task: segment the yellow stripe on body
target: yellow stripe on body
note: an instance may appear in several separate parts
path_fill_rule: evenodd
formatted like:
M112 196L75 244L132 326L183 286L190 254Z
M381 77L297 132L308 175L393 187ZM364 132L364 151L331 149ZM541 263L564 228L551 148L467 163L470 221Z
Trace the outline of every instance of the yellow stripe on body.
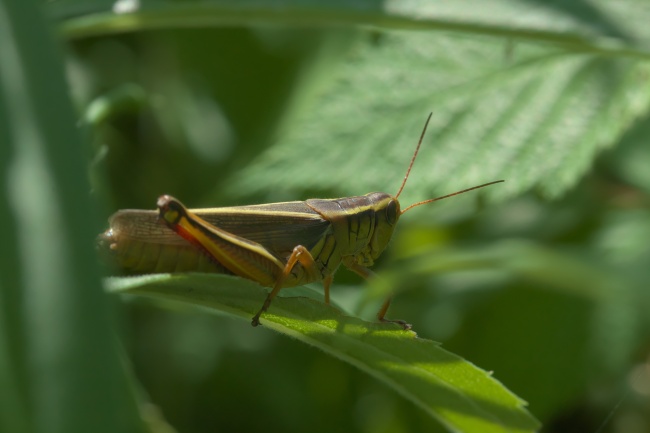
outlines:
M199 217L188 212L187 217L183 216L176 223L217 261L234 274L250 279L266 286L273 286L285 265L260 244L234 235L208 223Z

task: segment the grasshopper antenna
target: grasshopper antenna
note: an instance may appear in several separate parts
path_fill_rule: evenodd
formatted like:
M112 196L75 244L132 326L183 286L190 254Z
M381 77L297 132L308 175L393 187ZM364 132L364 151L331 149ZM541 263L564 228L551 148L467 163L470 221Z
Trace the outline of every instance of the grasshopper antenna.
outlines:
M432 111L427 119L419 140L417 146L410 163L407 170L406 174L400 187L395 197L397 199L402 192L408 179L410 173L415 160L417 156L423 140L425 134L429 123L432 116Z
M400 214L402 214L411 209L418 206L440 200L461 194L474 190L495 184L505 182L505 180L498 180L494 181L480 185L469 188L449 194L435 198L422 201L413 204L402 210Z
M400 214L402 214L411 209L418 206L440 200L461 194L474 190L498 183L504 182L504 180L498 180L469 188L439 197L418 202L413 204L402 210ZM432 111L427 118L415 151L413 155L404 178L402 183L395 197L398 198L405 186L416 158L418 154L429 123L432 116Z

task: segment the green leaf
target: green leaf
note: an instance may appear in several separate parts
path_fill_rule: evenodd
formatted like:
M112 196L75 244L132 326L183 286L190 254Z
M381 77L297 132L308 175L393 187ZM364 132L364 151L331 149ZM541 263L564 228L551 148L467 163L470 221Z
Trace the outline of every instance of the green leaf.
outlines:
M535 431L540 424L524 409L525 403L511 393L487 373L459 357L444 350L436 343L418 338L414 332L403 330L396 325L370 323L343 315L337 310L320 302L305 298L280 298L275 299L269 311L262 316L262 325L316 347L357 367L380 380L416 404L453 431L472 432L522 432ZM118 293L143 295L180 301L233 314L248 321L263 303L266 291L256 284L240 278L209 274L160 274L151 276L116 278L110 279L107 284L110 290Z
M650 88L645 77L650 73L650 62L640 60L561 51L555 48L498 39L461 37L427 33L385 33L375 37L364 35L352 46L338 68L332 71L327 85L307 102L295 108L296 115L287 125L276 146L270 148L240 172L233 183L241 193L259 191L261 183L269 190L297 192L306 189L311 191L340 190L339 184L355 186L344 190L341 194L362 194L376 189L396 193L428 113L434 113L403 198L409 203L498 179L505 179L507 183L486 189L484 194L501 197L512 196L538 186L547 196L557 196L573 186L590 167L599 151L616 143L632 122L647 111L650 104Z
M587 3L576 0L550 3L545 1L515 2L504 0L470 0L442 3L437 2L392 0L380 2L372 0L349 1L287 0L266 1L252 0L224 0L190 1L151 0L144 2L130 0L112 1L58 0L49 5L58 19L72 18L65 23L64 30L69 36L75 37L126 31L185 26L240 25L263 21L273 23L311 25L370 25L382 28L459 31L471 33L498 35L562 43L580 47L601 46L609 49L623 44L645 46L650 42L650 33L647 28L649 12L631 0L613 3L606 0L597 0Z
M492 197L511 197L536 187L548 197L557 197L575 185L602 149L613 146L636 119L646 114L650 105L649 64L650 33L647 26L650 12L635 7L635 1L560 2L465 1L442 4L419 1L357 2L300 0L271 2L219 0L204 1L92 2L69 0L49 4L68 38L127 31L194 26L253 25L260 22L293 25L317 24L321 26L371 26L378 29L416 29L428 32L359 32L357 39L341 44L326 39L314 50L314 61L296 81L297 96L288 99L276 145L266 151L229 182L231 193L259 196L260 185L265 185L268 201L318 192L352 195L377 190L396 192L427 113L435 113L425 144L403 198L408 203L502 178L509 182L485 192ZM365 173L348 183L349 173ZM355 185L355 189L341 188L340 184ZM332 39L342 32L332 29ZM332 61L332 50L337 52L336 61Z

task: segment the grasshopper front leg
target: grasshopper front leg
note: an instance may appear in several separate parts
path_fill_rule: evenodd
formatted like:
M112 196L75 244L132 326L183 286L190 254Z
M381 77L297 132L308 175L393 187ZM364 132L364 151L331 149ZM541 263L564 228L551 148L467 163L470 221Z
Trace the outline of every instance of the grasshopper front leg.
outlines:
M209 223L186 209L182 203L170 196L164 195L158 199L159 216L167 225L171 229L234 274L246 278L273 289L268 295L262 307L252 319L252 326L258 326L261 314L266 311L277 294L284 286L289 276L296 265L300 262L306 273L306 278L310 281L321 279L320 272L317 265L308 249L301 245L295 247L286 264L282 262L268 250L258 243L233 234ZM329 288L332 278L327 276L324 280L325 290L325 300L329 304Z
M412 325L402 320L394 320L386 319L385 316L392 300L392 295L389 295L382 305L376 316L380 322L389 323L394 323L398 324L404 328L404 330L410 330L412 327ZM345 263L345 266L362 277L367 280L373 278L377 278L376 274L369 269L357 264L357 263L351 261Z

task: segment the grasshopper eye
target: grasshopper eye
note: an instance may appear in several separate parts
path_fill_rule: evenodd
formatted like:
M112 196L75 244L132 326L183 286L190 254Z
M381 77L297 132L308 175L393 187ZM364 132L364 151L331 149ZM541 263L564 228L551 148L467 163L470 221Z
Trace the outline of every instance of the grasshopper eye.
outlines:
M398 208L396 200L390 200L387 206L386 207L386 217L387 221L390 225L394 225L396 223L398 215Z

